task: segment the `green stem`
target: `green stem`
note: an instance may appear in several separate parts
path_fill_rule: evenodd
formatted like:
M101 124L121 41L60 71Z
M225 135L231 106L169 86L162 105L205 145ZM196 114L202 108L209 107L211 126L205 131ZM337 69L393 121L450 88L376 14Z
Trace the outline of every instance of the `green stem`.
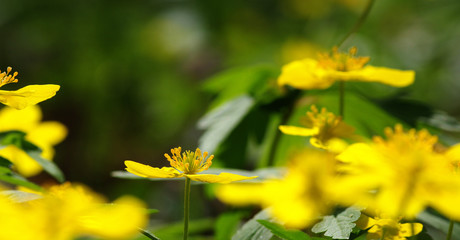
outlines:
M411 222L411 231L412 235L411 239L416 240L417 240L418 237L415 233L415 223L413 222Z
M450 221L447 235L446 240L450 240L452 236L454 224L454 221L451 219Z
M345 98L344 100L345 90L345 82L343 81L339 81L339 114L342 118L343 121L344 117L344 104Z
M375 1L376 0L369 0L369 1L360 17L353 27L344 37L338 44L337 46L338 48L354 33L358 31L358 30L364 22L369 14L372 7Z
M382 236L381 234L380 240L384 240L385 232L386 234L386 230L385 227L382 231Z
M187 240L188 236L188 231L189 217L190 199L190 191L191 181L190 179L186 177L185 183L184 194L184 225L183 240Z

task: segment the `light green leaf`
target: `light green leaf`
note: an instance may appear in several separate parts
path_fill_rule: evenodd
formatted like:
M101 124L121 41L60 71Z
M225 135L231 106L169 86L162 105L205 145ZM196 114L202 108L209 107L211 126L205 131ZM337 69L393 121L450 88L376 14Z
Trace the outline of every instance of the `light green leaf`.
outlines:
M353 229L356 225L354 222L358 220L361 214L360 210L352 207L349 207L342 212L336 216L331 215L323 217L322 221L314 225L312 229L311 228L312 232L317 233L325 232L324 235L330 237L334 239L349 239L351 233Z
M449 225L449 221L440 217L434 215L426 211L420 213L417 217L417 219L432 226L433 227L441 231L445 234L447 233ZM460 239L460 224L456 223L455 222L453 230L452 239Z
M147 230L139 228L139 232L141 233L148 238L154 240L161 240L153 234L151 233Z
M232 100L224 104L210 112L201 118L198 123L198 128L205 131L199 140L199 147L204 151L213 152L219 145L231 132L251 109L254 104L254 99L246 95L243 95Z
M57 166L55 163L49 160L45 159L41 157L41 151L33 150L26 150L26 153L38 163L43 167L44 171L45 171L55 178L57 181L62 182L66 181L62 172Z
M0 167L0 181L3 181L14 185L21 186L37 191L42 191L41 187L29 181L23 177L16 173L15 173L8 168L1 166Z
M308 240L312 239L310 236L303 232L299 230L290 230L286 229L282 226L276 223L271 222L266 220L258 220L258 222L267 228L274 234L279 237L286 240Z
M273 237L273 233L258 222L257 220L269 220L270 218L268 211L269 210L263 210L257 214L251 219L243 225L231 239L234 240L242 240L265 239L269 239Z

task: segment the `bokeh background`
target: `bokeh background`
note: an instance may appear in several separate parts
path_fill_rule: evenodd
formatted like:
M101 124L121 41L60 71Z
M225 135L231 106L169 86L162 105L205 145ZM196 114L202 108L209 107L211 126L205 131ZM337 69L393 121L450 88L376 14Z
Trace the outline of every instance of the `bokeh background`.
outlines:
M10 66L19 73L20 82L13 86L5 86L14 89L24 85L53 83L61 85L61 89L53 99L41 103L45 120L58 120L69 128L68 138L56 148L55 162L61 167L69 181L84 183L111 199L126 193L137 195L147 201L150 207L162 209L158 218L170 221L181 220L182 182L169 183L115 179L109 173L124 168L123 161L129 159L161 167L168 163L162 155L172 147L181 146L186 149L194 149L201 133L196 126L197 120L208 111L209 103L216 96L203 90L203 82L222 70L265 63L279 67L292 60L314 55L317 50L327 50L339 42L355 23L367 2L363 0L244 0L226 1L204 0L84 0L72 1L50 0L0 0L0 70ZM368 97L379 101L397 95L401 98L426 105L460 118L460 2L456 0L378 0L374 5L368 18L359 31L344 43L344 48L357 45L360 55L369 55L373 65L416 70L416 83L408 88L401 90L375 84L350 86ZM195 218L215 214L212 209L204 206L209 203L195 204L191 214ZM51 181L45 173L32 179L42 184ZM206 195L204 188L197 188L191 199Z

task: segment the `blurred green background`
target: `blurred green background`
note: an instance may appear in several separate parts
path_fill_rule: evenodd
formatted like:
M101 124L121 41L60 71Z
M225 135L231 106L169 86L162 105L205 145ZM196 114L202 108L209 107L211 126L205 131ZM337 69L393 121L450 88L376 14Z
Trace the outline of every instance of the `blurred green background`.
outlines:
M265 63L279 68L288 61L314 55L316 50L332 48L351 29L367 2L363 0L246 0L226 1L204 0L141 0L136 1L106 0L80 0L76 1L44 0L0 0L0 70L10 66L19 73L20 82L14 88L30 84L61 84L61 89L53 99L41 103L45 120L58 120L69 128L68 138L57 147L55 160L70 181L84 183L112 199L124 193L136 194L146 200L151 208L160 208L159 218L170 220L181 220L182 183L176 181L167 183L113 179L109 172L124 169L123 161L129 159L161 167L167 164L162 154L179 145L184 149L195 149L201 133L196 127L197 120L206 112L211 101L216 96L201 89L206 79L223 70ZM351 88L375 100L381 101L394 96L411 101L421 102L455 116L460 116L460 13L460 2L456 0L381 0L376 2L368 18L360 30L345 42L343 49L357 45L360 55L371 56L371 65L416 70L416 84L402 90L375 84L349 84ZM192 212L194 218L215 214L213 210L197 205ZM49 181L45 173L34 180L44 183ZM204 195L202 190L196 189L195 194Z

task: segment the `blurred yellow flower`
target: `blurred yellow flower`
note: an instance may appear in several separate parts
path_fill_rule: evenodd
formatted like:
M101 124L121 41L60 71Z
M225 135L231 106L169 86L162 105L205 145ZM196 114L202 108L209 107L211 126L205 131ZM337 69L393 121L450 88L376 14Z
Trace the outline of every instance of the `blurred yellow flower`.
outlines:
M0 132L9 131L21 131L26 134L25 138L29 141L42 149L42 157L48 160L52 159L54 155L54 151L53 146L61 142L67 136L67 129L63 124L53 121L40 122L42 117L42 113L40 109L37 105L34 105L22 110L17 110L9 107L5 107L0 110ZM10 145L0 150L0 156L1 156L11 161L18 172L22 175L28 177L38 174L42 169L42 167L22 150L13 145Z
M310 150L296 154L288 166L288 173L282 180L272 180L258 184L232 184L218 187L216 194L222 202L238 206L251 205L259 205L264 208L270 208L272 215L289 227L296 228L303 228L308 226L317 220L321 216L327 214L332 206L330 197L336 189L334 187L336 181L335 160L332 155L322 151L316 150Z
M0 213L2 217L0 220L0 224L2 231L0 231L0 239L35 240L72 240L79 236L93 236L105 239L127 239L137 233L139 227L144 227L147 222L147 216L144 204L138 199L131 197L121 197L111 204L107 204L101 196L80 185L72 185L68 183L58 186L51 187L48 191L43 194L41 198L25 202L15 202L0 193Z
M311 111L306 113L306 116L301 120L301 124L307 128L292 126L287 126L283 125L278 127L284 134L302 136L311 136L310 143L317 148L332 150L334 152L340 152L348 145L340 138L349 138L353 137L354 128L343 122L340 116L337 116L323 108L319 112L315 105L311 105Z
M12 107L18 109L23 109L29 106L34 105L38 103L48 99L54 96L60 87L59 85L49 84L44 85L29 85L20 89L13 91L0 90L0 102L4 104ZM19 73L15 72L11 75L10 73L12 69L11 67L8 67L6 72L0 72L0 87L10 83L15 83L19 80L15 78Z
M399 221L391 218L382 218L378 217L372 218L362 214L360 218L356 223L358 227L364 230L369 228L366 240L405 240L409 237L419 234L423 230L423 225L419 223L399 223Z
M369 209L376 209L391 217L403 216L411 219L427 207L431 206L443 214L455 219L460 219L460 208L455 207L460 201L460 178L452 172L450 159L444 155L434 151L433 148L437 141L437 137L431 135L425 130L418 131L412 129L405 133L401 125L396 125L394 131L390 128L385 129L387 141L380 137L374 137L374 142L369 144L361 143L353 144L336 158L348 164L349 179L354 179L356 189L367 189L362 192L363 196L354 196L362 200L369 199ZM375 190L374 194L369 195L369 190Z
M170 163L171 167L156 168L129 160L125 161L126 169L129 172L142 177L149 178L176 178L185 177L191 180L212 183L227 183L255 178L257 176L249 177L228 173L220 173L219 175L207 174L196 174L202 171L206 170L211 166L214 155L212 155L207 158L208 154L207 152L201 153L201 150L197 148L195 152L187 151L181 154L181 147L171 149L172 157L167 154L164 155Z
M404 87L413 83L415 76L415 71L405 71L381 67L367 66L363 66L371 59L368 57L356 57L357 50L354 46L348 53L339 52L336 47L332 49L332 54L320 54L318 59L307 58L302 60L292 62L282 67L282 72L278 80L278 85L288 85L300 89L324 89L329 87L336 81L351 81L378 82L396 87Z

